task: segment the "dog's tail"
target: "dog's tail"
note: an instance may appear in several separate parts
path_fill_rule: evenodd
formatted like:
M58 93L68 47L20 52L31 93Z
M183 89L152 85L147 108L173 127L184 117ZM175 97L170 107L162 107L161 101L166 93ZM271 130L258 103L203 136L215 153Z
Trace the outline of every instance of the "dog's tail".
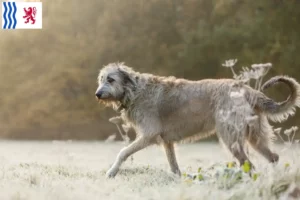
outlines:
M274 121L279 122L286 120L289 116L291 116L295 114L296 107L300 107L300 84L294 79L287 76L275 76L264 83L262 87L261 86L262 91L272 86L281 82L282 83L286 84L290 90L290 94L288 98L285 100L281 102L276 102L273 100L269 98L261 92L259 92L257 98L254 102L255 102L255 107L260 110L264 112L270 120Z

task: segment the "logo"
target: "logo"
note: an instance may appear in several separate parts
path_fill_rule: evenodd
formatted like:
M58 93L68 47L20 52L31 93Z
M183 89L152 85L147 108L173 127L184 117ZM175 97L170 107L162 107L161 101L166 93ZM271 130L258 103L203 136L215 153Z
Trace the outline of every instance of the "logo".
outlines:
M34 25L36 20L34 19L36 14L36 7L28 7L28 10L25 9L27 8L24 8L25 16L22 17L27 19L25 22L26 24L29 23L29 19L30 20L32 21L32 25L33 23Z
M2 29L42 29L42 2L2 2Z

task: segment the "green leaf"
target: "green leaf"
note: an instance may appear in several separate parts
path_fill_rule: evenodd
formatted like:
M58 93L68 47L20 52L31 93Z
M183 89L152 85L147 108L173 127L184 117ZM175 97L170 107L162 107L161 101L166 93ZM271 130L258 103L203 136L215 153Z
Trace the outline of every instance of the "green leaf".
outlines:
M197 179L198 177L199 182L200 181L204 180L204 178L202 174L198 174Z
M255 182L260 175L259 173L254 173L252 177L252 178Z
M251 166L249 161L245 161L242 167L242 169L245 173L249 173L251 169Z
M285 168L289 168L290 166L290 164L289 163L285 163L284 167L285 165Z
M200 166L198 169L198 173L200 173L202 168Z
M236 163L234 162L228 162L227 165L228 168L231 168L236 167Z

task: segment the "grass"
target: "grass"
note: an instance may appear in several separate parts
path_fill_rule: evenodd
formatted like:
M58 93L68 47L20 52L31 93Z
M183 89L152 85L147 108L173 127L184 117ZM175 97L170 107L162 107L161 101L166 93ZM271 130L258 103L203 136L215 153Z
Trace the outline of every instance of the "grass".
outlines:
M233 179L221 180L214 176L217 172L224 171L226 163L234 160L219 144L213 143L183 144L178 145L176 150L180 167L184 174L194 174L200 166L204 181L189 180L185 177L179 178L170 173L168 164L163 151L160 147L154 146L148 148L135 154L134 159L130 159L125 162L116 178L110 180L105 178L105 173L114 160L117 154L124 144L119 142L108 143L100 142L74 142L70 141L62 142L36 142L0 141L0 199L76 199L207 199L277 199L284 195L292 183L299 184L300 176L299 147L295 146L283 151L283 147L279 145L275 147L280 156L280 162L275 166L269 165L265 159L250 150L251 157L257 168L258 177L255 181L246 174L237 182L228 187Z

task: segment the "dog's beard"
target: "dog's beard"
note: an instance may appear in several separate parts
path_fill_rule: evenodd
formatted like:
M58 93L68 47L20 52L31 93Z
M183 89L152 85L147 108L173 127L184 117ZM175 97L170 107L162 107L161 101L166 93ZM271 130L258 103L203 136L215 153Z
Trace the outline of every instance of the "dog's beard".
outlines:
M97 99L99 103L105 106L106 107L110 107L117 111L121 111L119 110L123 109L122 103L120 101L109 99Z
M108 107L112 105L112 104L116 102L115 100L109 99L100 99L96 98L99 103L104 105Z

